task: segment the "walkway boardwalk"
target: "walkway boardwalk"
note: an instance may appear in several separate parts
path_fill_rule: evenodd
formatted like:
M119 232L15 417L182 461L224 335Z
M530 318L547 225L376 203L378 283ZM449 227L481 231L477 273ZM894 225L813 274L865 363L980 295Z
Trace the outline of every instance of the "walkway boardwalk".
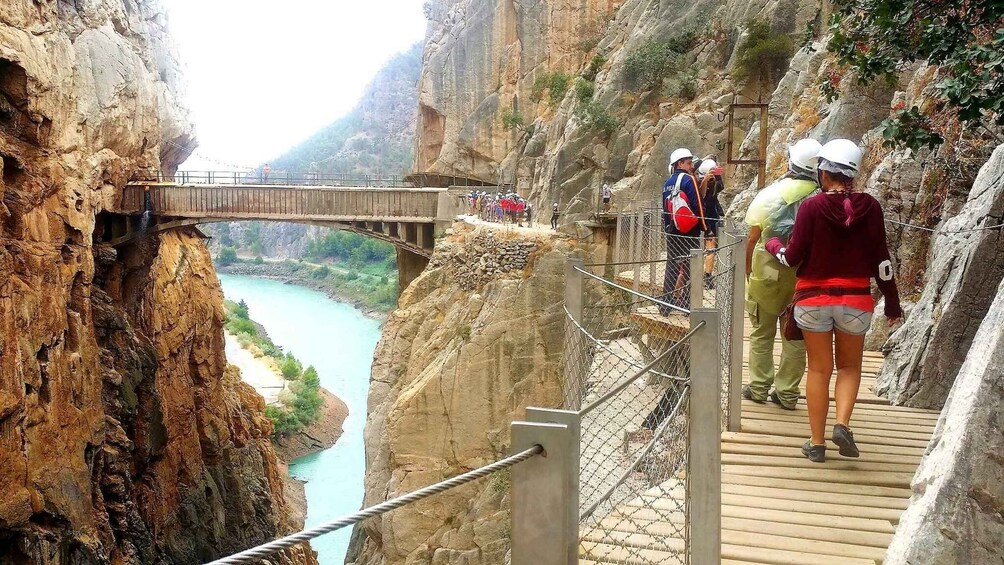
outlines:
M786 411L770 403L763 405L742 401L742 433L722 433L722 563L728 565L761 564L809 565L814 564L881 564L902 511L906 508L911 494L909 486L939 417L936 411L891 406L871 391L883 360L880 353L866 351L861 391L851 424L862 455L857 459L842 458L831 443L825 464L811 463L798 450L810 433L803 399L796 411ZM644 556L644 563L677 562L678 558L666 552L665 537L678 530L670 524L684 521L684 515L654 511L637 499L620 507L599 528L582 532L580 563L635 563L621 547L655 548L630 553ZM650 496L670 491L684 497L682 483L671 481L650 491ZM654 500L655 508L676 508L675 502ZM744 382L749 378L744 364ZM833 407L828 429L832 428ZM774 354L779 357L779 343Z

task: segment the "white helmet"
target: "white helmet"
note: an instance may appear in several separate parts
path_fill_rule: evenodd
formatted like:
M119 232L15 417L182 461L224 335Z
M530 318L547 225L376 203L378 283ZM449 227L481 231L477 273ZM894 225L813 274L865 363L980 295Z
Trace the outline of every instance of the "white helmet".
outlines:
M818 167L823 170L841 174L851 178L855 177L859 169L862 158L862 151L856 144L847 139L834 139L823 145L818 154L819 163Z
M702 176L706 176L708 174L714 169L718 167L717 162L713 159L709 158L705 158L698 169L698 173Z
M670 160L670 171L675 166L678 161L689 158L691 159L694 157L692 153L689 149L683 148L678 148L671 153Z
M798 141L788 149L789 157L789 162L792 168L800 171L815 174L818 161L818 156L822 145L816 140L807 138Z

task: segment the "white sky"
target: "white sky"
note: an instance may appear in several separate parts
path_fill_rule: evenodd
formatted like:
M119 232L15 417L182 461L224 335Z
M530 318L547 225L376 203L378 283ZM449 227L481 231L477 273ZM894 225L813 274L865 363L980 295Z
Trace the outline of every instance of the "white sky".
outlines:
M186 102L195 125L200 147L185 165L185 169L226 169L225 163L247 168L271 159L349 111L358 100L366 84L391 57L424 38L425 28L421 0L167 0L169 25L178 46L186 82Z

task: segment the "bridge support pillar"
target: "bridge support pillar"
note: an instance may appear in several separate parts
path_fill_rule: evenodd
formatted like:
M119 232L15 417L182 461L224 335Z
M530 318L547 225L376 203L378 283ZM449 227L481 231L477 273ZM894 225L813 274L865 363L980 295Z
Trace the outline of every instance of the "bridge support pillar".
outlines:
M396 250L399 275L399 296L410 283L422 273L429 262L429 259L421 255L416 254L401 248L397 246Z

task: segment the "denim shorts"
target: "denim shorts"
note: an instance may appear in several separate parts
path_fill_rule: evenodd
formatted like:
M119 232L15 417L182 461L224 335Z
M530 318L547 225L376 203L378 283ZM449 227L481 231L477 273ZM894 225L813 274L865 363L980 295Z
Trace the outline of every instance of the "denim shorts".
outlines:
M872 313L844 305L822 306L800 306L796 305L794 311L794 317L798 327L805 331L814 332L828 332L835 329L847 334L859 336L867 333L872 317Z

